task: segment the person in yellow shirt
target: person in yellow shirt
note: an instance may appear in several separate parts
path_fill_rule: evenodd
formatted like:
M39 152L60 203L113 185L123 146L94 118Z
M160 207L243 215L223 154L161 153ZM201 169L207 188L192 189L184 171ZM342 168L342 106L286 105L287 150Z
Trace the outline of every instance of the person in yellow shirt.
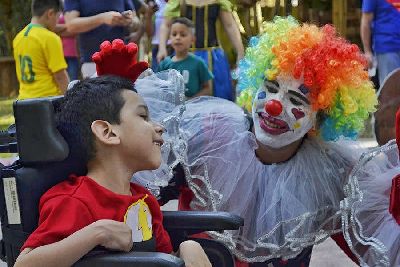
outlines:
M26 26L22 31L17 34L13 41L14 55L16 66L16 71L20 86L19 91L19 99L33 98L59 95L65 93L69 82L69 78L66 71L67 65L64 58L61 39L54 31L59 17L63 8L62 0L32 0L32 16L31 23Z

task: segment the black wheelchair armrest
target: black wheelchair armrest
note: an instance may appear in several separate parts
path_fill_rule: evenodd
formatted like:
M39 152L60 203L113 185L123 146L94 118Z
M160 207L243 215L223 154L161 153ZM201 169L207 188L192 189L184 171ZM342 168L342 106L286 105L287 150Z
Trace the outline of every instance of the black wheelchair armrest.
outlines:
M101 253L94 255L88 255L83 258L73 265L73 267L94 267L92 266L101 267L117 266L120 267L133 267L131 266L140 267L185 267L184 262L179 258L169 254L154 252L131 252L127 253L117 252L109 252L107 253Z
M188 239L194 239L189 237L191 235L208 231L236 230L244 224L244 220L239 216L231 214L227 212L218 212L196 211L163 211L163 218L164 216L163 224L171 238L171 242L175 251L179 248L180 243ZM226 248L226 253L229 253Z
M164 220L163 224L165 229L169 231L177 230L190 232L191 234L198 233L206 231L214 231L233 230L237 229L244 224L243 218L239 216L231 214L227 212L218 212L196 211L164 211L163 214Z

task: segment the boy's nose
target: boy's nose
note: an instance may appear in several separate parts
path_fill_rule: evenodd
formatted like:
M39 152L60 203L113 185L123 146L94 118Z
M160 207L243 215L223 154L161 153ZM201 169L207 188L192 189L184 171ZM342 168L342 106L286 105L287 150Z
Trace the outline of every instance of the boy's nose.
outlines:
M161 135L162 134L165 132L166 132L166 128L160 124L156 123L154 123L155 129L155 131Z

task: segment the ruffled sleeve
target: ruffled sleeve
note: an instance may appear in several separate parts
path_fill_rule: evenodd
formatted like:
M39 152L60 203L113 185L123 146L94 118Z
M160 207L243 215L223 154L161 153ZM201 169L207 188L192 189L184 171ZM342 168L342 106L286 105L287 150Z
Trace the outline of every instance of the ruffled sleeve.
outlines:
M169 18L173 18L181 16L180 15L180 0L169 0L167 4L164 12L164 16Z
M173 18L181 16L180 15L180 0L169 0L166 6L166 8L164 12L164 16L169 18ZM219 0L218 2L220 5L222 10L230 12L232 11L232 3L228 0Z
M384 146L376 148L365 153L361 156L359 161L353 169L346 187L346 197L341 204L342 210L343 232L346 240L353 252L359 260L361 266L400 266L400 226L392 215L389 209L390 205L389 201L392 183L392 179L400 173L400 167L399 156L396 143L392 140Z
M222 10L230 12L232 11L232 3L228 0L219 0L219 4L220 4Z

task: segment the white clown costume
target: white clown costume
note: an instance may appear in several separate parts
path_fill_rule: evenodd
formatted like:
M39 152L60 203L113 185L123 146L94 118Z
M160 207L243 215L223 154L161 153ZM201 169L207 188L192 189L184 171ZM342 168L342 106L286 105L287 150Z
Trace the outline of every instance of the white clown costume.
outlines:
M189 190L182 190L180 207L198 210L225 211L244 217L244 226L240 230L221 233L209 232L210 236L225 243L239 260L246 262L263 262L271 260L274 266L282 266L272 260L277 258L290 259L300 254L303 250L321 242L331 235L342 231L340 202L344 197L343 186L347 183L348 175L362 152L357 143L352 141L363 127L363 122L373 110L377 102L373 88L365 70L365 60L357 47L338 37L331 25L320 28L313 25L300 25L292 18L279 18L265 25L265 32L251 41L245 57L239 64L238 78L241 91L238 101L238 105L218 98L202 97L190 100L168 115L179 122L178 137L169 136L173 141L169 143L164 167L152 174L144 173L135 178L153 189L168 182L158 174L170 174L178 162L183 166ZM298 143L298 149L291 157L282 162L268 163L261 160L257 152L263 145L279 152L294 143ZM158 79L154 75L137 80L136 87L139 92L158 90L151 83ZM161 100L148 99L144 101L149 101L150 113L158 117L160 104L153 106L151 102ZM250 120L241 106L253 113Z
M346 190L346 198L342 201L343 215L343 220L345 227L345 237L350 247L354 253L359 259L361 266L400 266L400 165L399 158L400 136L400 110L396 115L396 144L395 140L389 141L386 145L377 148L366 153L362 156L352 172Z

